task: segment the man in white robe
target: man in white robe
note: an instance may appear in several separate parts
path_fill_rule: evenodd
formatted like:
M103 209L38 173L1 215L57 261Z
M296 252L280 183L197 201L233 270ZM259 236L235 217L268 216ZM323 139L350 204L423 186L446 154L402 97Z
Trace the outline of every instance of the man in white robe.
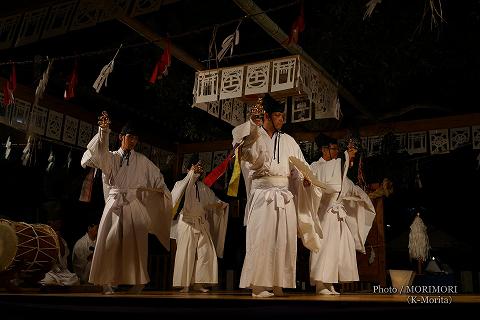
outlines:
M173 287L182 287L181 292L188 292L192 284L195 291L209 292L205 285L211 286L218 283L218 270L217 257L222 258L228 218L228 204L218 199L210 188L198 180L203 170L200 164L192 165L186 177L176 183L172 191L172 198L176 204L184 195L184 203L179 215L175 237L177 242L173 278Z
M90 272L91 267L91 263L96 242L98 228L98 224L91 224L87 227L87 231L75 244L72 253L72 263L73 269L79 278L82 284L88 283Z
M283 296L283 288L296 288L297 225L297 213L291 190L295 184L302 183L300 179L290 179L293 168L289 162L290 155L305 161L301 149L292 137L280 131L284 122L283 107L267 94L263 99L263 106L265 111L263 127L258 127L250 120L250 130L246 130L248 135L243 135L242 159L249 162L252 182L244 220L246 227L246 253L240 281L240 288L252 288L252 297L268 298L274 295ZM315 243L303 243L310 249L317 249ZM315 234L311 237L301 234L302 240L314 239ZM273 289L273 293L268 290Z
M345 162L342 166L342 159L338 159L339 147L336 140L322 135L321 139L317 139L317 144L321 148L322 156L318 161L312 163L310 167L318 180L327 184L328 188L324 189L321 200L312 198L314 208L318 208L318 213L315 217L316 229L322 237L320 251L310 253L310 276L311 284L316 286L316 294L339 294L334 288L333 283L358 281L359 279L356 256L356 250L365 254L365 242L375 217L375 211L372 203L367 194L347 177L347 172L356 150L350 147L345 153Z
M93 256L89 282L98 285L103 285L105 294L113 294L112 285L132 285L130 293L140 293L145 285L150 279L147 271L148 253L148 233L153 233L168 251L172 210L171 195L165 184L160 169L156 166L145 156L133 150L139 140L134 127L127 125L123 127L119 137L121 141L120 149L112 152L108 150L109 122L108 116L105 111L100 118L99 125L99 131L89 143L81 161L83 167L88 166L101 169L106 203L99 226L96 247Z

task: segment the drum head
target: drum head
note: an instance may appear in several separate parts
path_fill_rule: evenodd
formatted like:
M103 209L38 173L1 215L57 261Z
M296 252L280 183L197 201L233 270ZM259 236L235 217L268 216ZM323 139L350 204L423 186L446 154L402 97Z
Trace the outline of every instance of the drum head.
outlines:
M17 246L18 242L15 229L11 225L4 223L0 223L0 272L6 270L12 263L16 254L17 250Z

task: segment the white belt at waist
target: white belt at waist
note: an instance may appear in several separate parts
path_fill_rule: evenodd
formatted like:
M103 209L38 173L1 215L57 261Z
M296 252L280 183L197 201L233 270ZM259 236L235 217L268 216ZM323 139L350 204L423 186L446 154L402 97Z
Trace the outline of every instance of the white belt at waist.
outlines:
M109 191L109 197L113 197L114 201L112 205L113 210L115 211L135 200L137 199L137 194L138 188L111 188Z
M278 187L282 188L284 187L288 187L289 184L288 177L282 176L265 176L252 180L252 184L251 188L256 189L263 189L273 187Z

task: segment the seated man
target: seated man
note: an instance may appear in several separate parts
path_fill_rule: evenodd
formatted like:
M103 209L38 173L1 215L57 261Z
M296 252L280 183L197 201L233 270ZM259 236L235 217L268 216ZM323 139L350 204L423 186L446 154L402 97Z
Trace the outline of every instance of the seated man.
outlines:
M87 226L87 231L84 236L79 239L75 244L73 249L72 258L72 263L74 271L80 279L81 283L84 284L88 283L90 273L91 263L95 246L98 229L98 224L94 223Z

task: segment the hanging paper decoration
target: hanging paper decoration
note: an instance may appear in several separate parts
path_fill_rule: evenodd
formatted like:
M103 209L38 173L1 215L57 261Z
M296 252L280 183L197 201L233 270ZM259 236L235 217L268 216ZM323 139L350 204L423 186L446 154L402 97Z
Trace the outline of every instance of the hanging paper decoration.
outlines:
M15 103L14 92L16 88L16 73L15 64L12 64L12 70L9 78L4 84L4 88L3 105L6 106L10 105Z
M433 154L441 154L448 153L449 151L448 129L444 129L440 130L431 130L429 131L430 143L430 153Z
M233 49L234 45L238 45L239 43L239 28L242 21L240 21L236 29L233 33L226 37L222 43L222 48L218 54L217 55L217 61L220 62L224 57L228 50L230 50L230 55L231 57L233 53Z
M464 146L470 142L470 127L462 127L460 128L451 128L450 131L450 150L454 150L460 147Z
M427 151L426 143L427 139L427 132L425 131L422 131L418 132L409 132L408 135L408 149L407 149L409 154L426 153Z
M397 153L401 153L407 150L407 137L406 133L400 133L394 135L397 147Z
M478 126L472 126L472 139L473 149L480 149L480 125Z
M296 80L295 65L296 67L297 57L289 57L282 59L274 60L272 63L272 73L271 88L271 92L273 92L295 88L294 87Z
M151 77L149 81L152 85L153 84L158 80L159 80L163 77L168 75L168 67L170 67L171 63L171 56L170 41L168 40L166 41L167 45L164 50L162 55L157 62L153 71Z
M372 137L368 137L368 156L374 156L382 153L382 145L383 137L381 136L370 136Z
M238 99L233 99L234 101L232 108L232 114L230 122L231 125L235 127L245 122L246 121L245 114L245 104L241 101Z
M298 43L298 38L300 33L304 31L305 27L304 14L304 9L303 2L302 2L300 7L300 11L299 15L294 22L292 26L288 40L288 44L294 43L294 44Z
M294 55L253 64L240 66L201 71L196 72L193 93L193 106L208 112L216 117L219 116L217 101L233 98L240 101L243 105L241 112L234 106L230 122L233 126L239 118L244 118L246 104L257 98L253 95L271 93L279 101L285 101L285 110L287 97L306 97L310 106L307 118L313 119L314 115L316 119L329 118L341 119L340 102L338 98L338 87L312 66L299 55ZM304 121L303 110L292 117L295 121Z
M78 61L75 61L74 66L72 72L69 76L66 83L66 88L64 94L65 101L66 100L68 100L74 97L75 97L75 93L78 82Z
M270 62L263 62L265 63L260 63L252 65L247 66L245 86L245 95L249 95L263 93L267 93L268 91L270 75Z
M53 139L60 140L61 136L61 132L63 121L63 114L52 110L49 110L48 120L47 121L46 136Z
M36 105L32 107L30 115L29 128L29 132L35 133L40 135L44 135L47 123L48 113L48 109L40 106Z
M243 90L244 66L239 67L227 68L222 70L221 83L220 95L220 99L224 99L237 98L242 96Z
M216 101L218 100L219 74L219 70L214 70L212 71L199 71L196 75L196 79L194 87L194 98L195 96L194 102L197 103Z
M92 131L94 126L89 123L82 121L80 121L79 125L78 134L77 145L81 147L86 147L88 143L91 139L93 136Z
M309 99L305 96L304 97L300 96L295 96L297 97L293 97L292 106L291 122L293 123L306 121L311 120L311 108Z
M108 64L103 67L99 75L93 85L93 87L96 91L98 94L104 83L106 88L107 84L107 81L108 77L113 70L114 64L115 59L123 45L122 43L119 48L117 50L113 58Z
M230 123L231 121L233 105L234 99L228 99L222 101L222 105L220 117L223 121Z
M41 80L40 80L35 92L35 96L34 105L38 105L39 100L42 98L48 82L51 69L53 63L53 59L47 59L49 62L47 68L44 72Z
M26 130L27 126L28 117L30 109L31 103L24 100L17 98L14 105L12 105L11 110L11 120L10 125L15 128L22 130Z
M79 120L75 118L68 115L65 116L65 117L63 129L63 141L72 144L76 144L78 127L79 123Z
M25 147L21 158L23 166L25 166L29 165L30 157L31 159L32 147L32 136L29 136L28 139L27 144Z
M54 166L55 164L55 157L53 151L50 151L50 153L48 159L48 164L46 170L48 172L50 172Z
M11 151L11 145L12 145L11 141L10 136L9 136L6 142L5 146L6 150L5 149L5 154L4 158L7 159L9 159Z
M418 212L410 228L409 239L409 252L410 258L416 259L420 261L425 261L428 257L430 248L428 235L427 232L427 228L420 217Z

